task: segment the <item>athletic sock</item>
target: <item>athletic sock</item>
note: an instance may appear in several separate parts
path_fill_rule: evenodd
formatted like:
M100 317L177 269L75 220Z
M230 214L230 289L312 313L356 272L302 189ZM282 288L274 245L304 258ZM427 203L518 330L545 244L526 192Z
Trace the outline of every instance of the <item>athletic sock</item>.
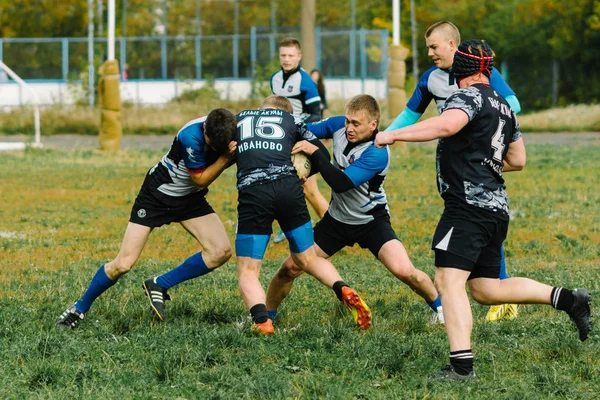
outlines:
M332 288L339 300L342 301L343 296L342 293L342 288L348 286L344 281L336 281L333 285L333 287Z
M111 287L117 282L118 278L114 281L109 278L106 274L105 269L105 265L102 265L98 270L92 280L88 288L80 300L75 303L75 307L79 312L83 313L87 313L95 299Z
M267 309L265 304L260 303L255 305L250 309L250 311L251 315L254 322L258 324L260 324L266 322L269 317L268 314Z
M156 283L163 288L168 289L180 283L212 272L213 270L208 268L205 263L202 256L202 251L193 255L187 259L179 266L156 278Z
M427 303L434 312L437 312L438 308L438 307L442 306L441 299L441 298L438 294L438 296L434 301L430 302L428 301Z
M501 246L501 259L500 270L499 279L502 280L506 279L510 277L507 273L506 268L505 255L504 248L505 247Z
M463 350L450 352L450 362L452 366L457 373L461 375L467 375L473 371L473 354L471 349L466 349L468 350Z
M271 318L269 319L274 320L276 317L278 313L278 310L267 310L268 318Z
M558 310L566 311L570 311L573 306L575 300L571 290L565 288L553 287L551 294L551 302L553 307Z

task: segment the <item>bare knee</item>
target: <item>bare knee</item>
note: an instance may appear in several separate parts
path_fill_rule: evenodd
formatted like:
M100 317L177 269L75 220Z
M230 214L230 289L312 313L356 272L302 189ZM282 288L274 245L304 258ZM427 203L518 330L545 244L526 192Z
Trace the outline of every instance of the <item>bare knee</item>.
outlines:
M396 277L400 280L405 283L409 283L415 280L416 280L416 272L417 270L413 267L396 267L398 268L394 268L393 272Z
M291 258L287 258L277 272L276 274L279 279L287 281L291 281L295 279L301 275L304 271L296 265Z
M490 295L488 291L476 285L469 285L469 290L472 298L479 303L485 305L492 305L497 303L494 298Z
M105 271L108 276L112 278L114 277L118 277L127 273L128 273L135 264L137 260L135 257L127 256L117 256L117 258L109 263L105 264Z
M213 269L218 267L222 265L228 261L232 255L232 251L231 246L228 242L221 244L217 245L209 249L204 249L205 261L209 267Z
M232 251L231 247L229 243L225 244L227 245L218 246L215 250L215 256L216 260L215 261L219 264L217 265L221 265L225 263L230 259L232 255Z
M445 274L440 274L436 273L434 280L434 285L440 296L442 296L450 291L450 289L449 285L451 284L448 279L443 275Z

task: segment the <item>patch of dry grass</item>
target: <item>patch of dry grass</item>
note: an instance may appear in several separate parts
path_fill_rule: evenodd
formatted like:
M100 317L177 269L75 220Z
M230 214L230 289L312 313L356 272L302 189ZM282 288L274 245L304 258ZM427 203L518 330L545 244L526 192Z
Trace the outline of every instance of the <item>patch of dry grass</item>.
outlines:
M556 108L529 114L521 115L518 118L522 130L528 132L549 132L582 131L600 131L600 105L573 105L562 108Z

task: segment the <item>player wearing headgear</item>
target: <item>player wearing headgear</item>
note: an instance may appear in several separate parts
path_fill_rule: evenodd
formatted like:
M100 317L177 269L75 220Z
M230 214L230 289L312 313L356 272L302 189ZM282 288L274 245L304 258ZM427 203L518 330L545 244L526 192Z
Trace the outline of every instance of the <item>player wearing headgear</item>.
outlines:
M371 324L371 312L356 291L346 285L332 264L327 260L317 256L314 245L313 231L301 184L291 161L292 148L298 141L309 140L317 146L324 147L302 121L293 116L290 102L285 97L273 95L267 98L259 110L246 110L238 113L237 148L236 158L237 168L238 208L238 221L235 245L238 265L239 287L244 301L254 321L254 330L266 336L274 333L272 322L267 313L265 293L259 280L261 265L272 230L273 220L278 221L288 240L292 259L301 269L309 273L334 291L337 296L351 312L355 321L361 329L368 329Z
M176 221L198 241L203 250L191 256L179 266L158 277L145 280L143 286L153 311L160 320L165 320L165 300L171 300L167 290L181 282L207 274L225 263L231 256L231 246L223 224L206 199L208 187L230 163L235 153L236 144L232 140L236 127L236 117L227 109L215 109L205 117L192 120L180 129L173 142L169 151L147 174L131 211L130 219L119 251L115 259L100 266L83 296L63 312L56 323L61 328L75 328L84 317L97 297L114 285L121 276L130 271L138 259L153 229Z
M314 226L315 246L318 256L329 258L345 247L357 243L363 248L367 248L393 274L426 300L435 313L435 321L443 322L443 313L439 296L429 276L413 266L404 247L391 226L389 211L384 185L390 162L389 148L378 149L372 144L376 136L381 111L376 100L371 95L357 95L347 103L345 116L332 117L320 122L308 124L308 128L320 139L333 139L333 163L329 162L329 153L306 141L298 142L293 152L302 151L311 157L311 163L317 166L321 174L332 190L332 200L325 216ZM291 290L294 280L304 272L295 265L292 257L288 257L271 281L267 294L267 307L272 319L277 313L277 308Z
M501 258L500 250L507 233L509 221L508 197L505 191L503 172L521 170L526 162L525 147L514 112L504 98L490 86L490 77L493 65L493 51L487 43L477 40L462 42L454 54L453 73L460 89L448 97L440 115L408 127L393 131L380 133L374 141L380 148L398 141L421 142L439 139L436 156L438 189L444 201L444 210L433 237L432 249L435 253L436 274L435 282L441 296L447 333L450 346L450 364L431 379L471 380L475 378L471 346L472 314L465 287L468 283L472 297L481 304L523 303L547 304L566 312L577 327L581 342L587 339L591 326L590 295L586 289L569 289L549 286L527 278L499 279Z
M385 131L389 131L414 124L418 121L432 100L436 102L437 109L440 112L448 96L459 88L451 74L455 52L460 40L460 34L458 28L449 21L440 21L433 24L426 30L425 37L429 55L436 64L422 75L406 107L396 118ZM490 71L490 86L507 101L517 115L520 111L520 104L514 92L504 80L498 70L492 67ZM486 316L486 321L492 321L516 318L518 314L518 306L514 304L504 304L502 305L492 306ZM500 279L505 279L509 277L506 271L504 248L502 248L502 258Z

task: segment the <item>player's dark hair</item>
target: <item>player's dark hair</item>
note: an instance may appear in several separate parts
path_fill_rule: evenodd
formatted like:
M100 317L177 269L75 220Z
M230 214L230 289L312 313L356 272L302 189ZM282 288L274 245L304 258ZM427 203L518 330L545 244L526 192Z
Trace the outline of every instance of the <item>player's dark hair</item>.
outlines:
M482 40L468 40L461 43L454 55L452 73L457 78L462 78L480 73L482 73L489 78L491 74L495 54L490 46Z
M369 95L365 94L360 94L355 96L347 103L346 108L346 113L350 113L365 112L367 116L370 121L375 120L379 122L380 118L380 108L378 103L376 99Z
M222 108L218 108L211 111L207 116L204 127L204 132L210 141L210 145L217 153L224 153L228 148L229 143L233 140L237 127L237 121L235 115L229 110Z
M279 47L279 48L284 47L295 47L300 51L301 51L301 47L300 43L297 39L290 37L286 37L280 42Z
M446 20L442 20L435 23L428 28L425 33L425 38L429 38L432 33L437 30L443 30L446 35L445 37L450 40L454 40L454 41L457 46L460 42L460 33L457 27L451 22Z
M271 95L266 98L263 102L260 108L263 109L268 108L272 108L282 110L287 112L293 115L293 108L291 103L287 97L276 95Z

